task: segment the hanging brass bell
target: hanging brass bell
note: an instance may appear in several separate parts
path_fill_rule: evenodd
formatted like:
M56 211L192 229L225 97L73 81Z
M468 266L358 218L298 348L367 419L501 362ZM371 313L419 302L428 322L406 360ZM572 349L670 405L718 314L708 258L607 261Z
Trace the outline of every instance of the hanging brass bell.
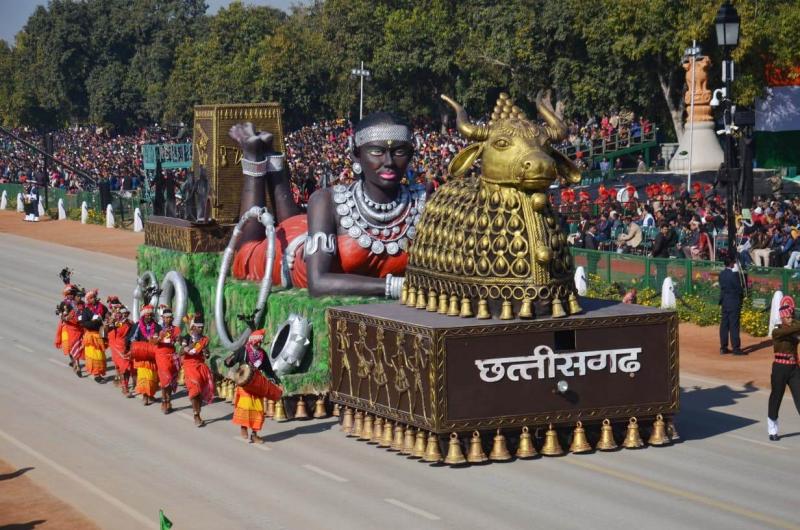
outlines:
M382 448L390 448L393 440L393 426L390 421L386 420L383 427L383 434L378 446Z
M418 459L422 459L425 455L426 446L426 442L427 436L423 430L419 429L416 434L414 447L410 458Z
M312 418L318 419L327 417L327 411L325 405L325 401L323 397L319 396L315 403L315 410Z
M578 314L582 312L582 309L575 294L576 293L571 293L568 298L568 303L569 313L575 315L573 314Z
M365 412L361 434L358 438L358 440L363 441L370 441L373 435L373 417L369 414Z
M622 445L628 449L634 449L643 447L644 444L640 436L637 419L633 416L629 421L626 436Z
M449 306L447 312L447 316L459 316L459 310L458 299L457 295L451 295L449 301Z
M406 304L408 295L408 287L404 281L403 284L401 288L400 299L400 303L404 305Z
M498 428L494 437L492 449L489 455L489 459L493 461L507 461L512 459L512 456L508 450L505 437Z
M438 299L437 294L432 288L428 294L428 300L426 310L429 312L436 312L438 308Z
M443 293L439 295L439 300L437 312L440 314L447 314L448 310L448 298L446 294Z
M185 376L183 367L181 367L181 368L178 375L177 384L180 386L184 386L185 382Z
M408 292L405 303L406 306L411 307L415 307L416 305L416 289L413 287L409 287Z
M399 453L399 454L409 456L412 454L414 448L415 440L415 434L414 430L411 426L407 426L404 432L404 437L403 446Z
M523 426L518 448L516 454L516 458L523 459L527 459L535 457L537 454L531 435L527 426Z
M354 416L353 429L349 436L359 438L361 437L363 430L364 421L363 414L360 410L355 410Z
M672 442L678 441L681 439L674 422L674 418L669 418L667 422L667 432Z
M510 300L503 300L501 308L500 320L512 320L514 317L513 313L512 304Z
M274 417L275 409L275 401L267 398L266 402L265 413L266 418L270 418Z
M390 447L390 451L402 451L404 442L404 429L402 425L398 422L394 428L394 434L392 443Z
M422 287L418 290L417 297L416 309L426 309L427 301L427 299L425 291Z
M345 407L344 412L342 418L341 430L349 436L353 429L353 410L349 407Z
M476 319L490 319L493 317L489 311L488 307L488 303L486 299L479 299L478 305L478 309Z
M586 434L581 421L577 421L573 434L573 438L569 450L569 452L576 454L591 452L592 448L587 439Z
M654 422L651 434L648 440L648 445L659 446L667 445L671 443L666 430L666 425L661 414L658 414Z
M469 298L465 297L461 301L461 307L460 311L459 316L463 318L469 318L473 317L471 302Z
M564 454L558 439L557 433L554 429L552 424L549 424L549 427L545 434L545 441L540 454L547 456L559 456Z
M297 402L294 417L293 419L298 420L305 420L309 419L309 416L307 410L306 404L303 396L300 395Z
M604 419L602 423L600 438L596 446L597 449L601 451L611 451L617 449L617 445L614 438L613 429L610 420Z
M383 434L383 420L380 416L376 416L374 422L373 429L373 433L371 439L366 443L375 445L379 444Z
M282 399L278 399L275 403L273 420L277 422L284 422L288 420L285 411L284 405Z
M340 415L340 405L337 403L335 403L333 407L332 414L333 417L339 417Z
M519 314L519 318L524 319L530 319L534 317L532 306L532 302L529 298L525 298L522 303Z
M462 465L467 463L462 451L460 441L456 433L451 433L449 443L447 455L444 462L449 465Z
M555 297L552 301L552 318L561 318L567 316L566 312L564 310L561 300Z
M432 463L437 463L442 461L442 456L439 445L439 440L437 435L430 433L427 441L425 453L423 459L425 462Z
M224 393L225 401L232 404L234 393L234 386L231 380L226 380L224 384Z
M474 463L474 464L486 462L488 459L483 449L481 437L479 431L473 431L466 459L470 463Z

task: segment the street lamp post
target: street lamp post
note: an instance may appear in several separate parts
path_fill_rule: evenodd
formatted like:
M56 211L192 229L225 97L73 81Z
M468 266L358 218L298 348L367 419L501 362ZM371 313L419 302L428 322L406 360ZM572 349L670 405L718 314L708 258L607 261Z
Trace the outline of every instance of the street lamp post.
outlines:
M715 23L717 42L723 51L722 74L722 79L725 84L725 104L723 114L723 132L726 136L725 149L725 179L727 187L727 208L728 250L729 254L735 251L735 237L736 229L733 205L734 201L734 183L735 173L732 168L734 164L732 139L734 110L731 86L734 76L734 65L731 55L732 50L738 45L739 35L740 19L736 10L729 0L725 0L725 2L720 8L716 16Z
M371 77L371 71L364 69L364 63L362 60L360 68L355 68L351 70L351 75L354 77L360 77L360 105L359 120L363 119L363 112L364 90L364 82L365 78Z

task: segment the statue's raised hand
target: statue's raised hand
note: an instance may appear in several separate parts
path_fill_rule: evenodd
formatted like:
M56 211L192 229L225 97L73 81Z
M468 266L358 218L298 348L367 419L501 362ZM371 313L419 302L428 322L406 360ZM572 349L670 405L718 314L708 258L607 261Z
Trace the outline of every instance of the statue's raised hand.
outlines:
M229 132L229 136L238 143L246 159L255 162L257 162L265 159L267 154L272 152L273 135L268 132L256 132L252 123L248 122L233 125Z

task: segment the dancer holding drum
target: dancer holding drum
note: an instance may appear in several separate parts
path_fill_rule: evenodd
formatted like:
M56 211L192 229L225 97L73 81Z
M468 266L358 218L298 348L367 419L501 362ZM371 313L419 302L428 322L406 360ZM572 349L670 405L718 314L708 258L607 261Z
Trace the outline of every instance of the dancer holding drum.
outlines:
M78 318L83 310L82 293L79 287L68 283L63 290L64 300L57 306L57 312L59 316L59 322L54 343L56 348L60 348L69 359L69 365L79 378L81 376L80 360L84 358L83 347L83 329Z
M177 388L177 380L180 369L180 362L175 349L181 337L180 327L173 325L174 316L172 310L166 306L162 306L161 312L162 320L162 328L158 335L158 340L155 347L155 360L157 368L159 385L162 393L161 411L165 414L172 412L171 399L172 394Z
M145 305L141 311L141 317L138 323L132 327L129 337L130 351L136 370L137 378L135 391L143 396L143 402L146 407L152 402L159 385L154 346L158 340L158 335L161 329L158 323L153 318L154 309L152 305Z
M239 366L234 375L234 380L237 385L233 401L234 405L233 423L240 426L240 435L251 443L263 443L263 439L257 434L263 426L265 415L265 399L277 400L282 396L282 389L272 382L277 381L266 352L260 347L265 335L265 330L260 329L252 332L249 337L244 349L238 356L234 354L226 359L226 365L230 367L239 362ZM248 437L248 428L250 432Z
M214 392L213 376L205 361L208 351L209 338L203 334L204 324L202 315L198 314L190 318L189 325L189 334L182 339L182 363L185 383L194 413L194 422L197 427L203 427L205 423L200 416L202 405L213 402Z
M88 374L93 376L96 383L105 383L106 365L106 345L104 336L105 332L104 323L108 311L106 307L98 298L98 289L93 289L86 293L86 304L79 318L81 325L84 329L83 338L83 343L85 358L85 367Z

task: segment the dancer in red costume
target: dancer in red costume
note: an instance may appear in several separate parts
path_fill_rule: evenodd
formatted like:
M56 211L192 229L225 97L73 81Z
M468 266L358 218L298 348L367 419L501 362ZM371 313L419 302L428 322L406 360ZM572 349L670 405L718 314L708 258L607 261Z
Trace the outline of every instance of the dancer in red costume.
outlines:
M93 376L96 383L105 383L106 363L106 345L104 336L105 332L104 324L108 311L107 307L98 300L98 290L94 289L87 292L85 306L79 318L81 324L84 329L83 343L85 358L85 367L88 374Z
M129 318L130 311L124 307L120 307L114 314L108 330L108 343L114 365L119 378L120 388L123 396L131 398L135 396L130 390L130 382L133 366L129 350L129 345L128 337L131 332L132 324Z
M212 403L214 396L214 388L213 375L205 362L208 352L209 338L203 334L204 323L202 315L196 315L189 321L189 334L182 338L182 363L184 371L184 380L193 409L195 425L200 428L206 424L200 416L202 405Z
M173 311L164 305L161 310L162 322L162 327L158 335L158 339L154 349L159 384L162 394L161 410L165 414L172 412L171 397L177 387L177 380L180 369L180 362L175 347L179 343L181 335L179 326L173 325Z
M83 329L78 318L83 310L82 293L79 287L68 283L63 290L64 299L58 306L59 322L56 333L54 344L56 348L62 349L64 355L69 358L69 366L72 367L77 376L81 377L80 360L84 359L83 340Z
M158 341L158 335L161 329L158 323L153 318L154 309L152 305L145 305L141 311L141 318L131 329L129 337L130 350L136 370L137 378L135 390L142 396L144 405L148 406L153 400L159 385L157 367L155 361L155 345Z

